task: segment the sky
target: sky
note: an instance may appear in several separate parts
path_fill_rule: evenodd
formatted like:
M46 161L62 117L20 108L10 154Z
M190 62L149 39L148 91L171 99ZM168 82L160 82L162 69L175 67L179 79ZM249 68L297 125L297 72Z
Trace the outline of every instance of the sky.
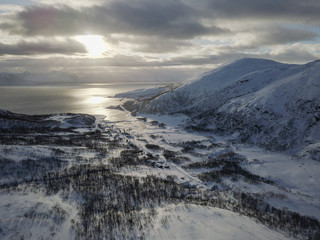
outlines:
M188 80L221 64L245 57L265 58L288 63L304 63L320 59L320 0L288 0L284 1L264 0L99 0L0 0L0 72L33 72L62 71L76 74L91 81L177 81Z

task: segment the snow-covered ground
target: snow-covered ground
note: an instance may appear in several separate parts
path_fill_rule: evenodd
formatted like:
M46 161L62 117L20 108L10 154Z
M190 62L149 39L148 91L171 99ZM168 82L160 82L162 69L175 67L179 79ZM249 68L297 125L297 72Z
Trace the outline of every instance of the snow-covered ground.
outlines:
M293 192L320 199L320 162L315 161L307 158L296 158L285 154L268 152L262 150L255 147L250 147L241 145L237 145L237 152L247 157L248 161L247 169L261 176L271 178L279 184L289 189Z
M130 170L124 170L123 174L127 175L138 176L156 175L165 179L168 175L173 175L177 177L178 181L182 183L187 182L192 185L205 189L210 189L212 184L205 183L200 180L197 175L202 172L209 169L187 170L181 166L194 162L200 162L207 161L208 157L215 157L225 152L232 151L238 154L245 156L246 160L243 164L242 167L252 173L272 181L277 185L263 184L256 185L241 181L236 182L225 179L222 183L223 187L255 194L259 194L266 202L281 209L288 209L295 212L320 219L320 197L318 193L320 192L320 166L319 162L306 158L300 158L283 153L281 154L263 150L253 146L243 145L237 144L233 145L228 141L228 137L221 137L210 133L192 132L187 132L181 128L189 119L184 115L163 115L141 114L135 117L128 117L129 121L115 124L121 129L125 129L134 137L128 140L147 153L157 156L156 161L169 166L169 169L142 167L135 168L134 171ZM208 146L213 143L217 145L215 148L197 149L195 152L187 153L182 152L182 142L199 141L201 145ZM173 151L182 157L188 158L190 161L178 164L166 159L161 153L165 150ZM160 146L162 150L155 150L146 148L146 143L153 144ZM163 123L165 127L159 128L159 123ZM133 125L136 121L137 125Z
M158 214L154 222L154 227L146 239L164 240L163 239L173 240L177 239L192 240L196 239L209 240L213 239L218 240L270 240L268 239L278 240L291 239L281 234L271 230L251 219L227 210L217 208L194 205L171 205L157 209Z
M14 192L10 193L1 193L0 210L0 238L3 239L75 239L75 234L72 229L71 224L71 220L76 218L77 211L76 206L71 203L65 201L58 195L48 197L40 193L27 193Z
M226 191L245 192L261 198L267 203L276 208L289 210L320 219L319 182L320 164L313 160L294 158L288 155L269 152L251 146L236 144L231 144L228 138L215 135L211 133L191 132L185 130L181 127L188 121L188 117L181 115L161 115L141 114L137 116L132 116L126 112L121 112L127 117L126 121L112 122L99 116L89 125L82 125L75 119L76 128L73 128L74 134L88 134L97 133L104 137L100 141L101 147L95 148L69 146L29 145L1 145L1 157L20 164L27 159L35 160L49 158L55 156L68 161L68 166L91 163L95 165L104 164L112 164L111 158L119 156L122 148L107 149L108 142L119 141L127 145L133 145L141 152L142 156L149 158L146 164L124 167L118 170L120 175L142 178L149 176L155 176L161 179L166 179L170 176L174 176L177 183L200 192L210 191L215 185L217 190ZM190 204L171 204L159 206L156 210L158 214L146 230L148 234L145 239L212 239L213 235L217 239L286 239L291 237L283 231L273 230L259 223L255 219L227 210ZM0 192L0 228L3 239L10 239L16 234L27 237L54 239L73 239L76 234L72 229L71 219L75 223L79 217L79 205L83 200L79 198L73 200L58 193L54 195L47 196L42 192L34 192L22 187L22 191L13 192L5 190ZM261 183L253 184L240 178L235 182L228 177L222 178L220 183L203 182L199 176L204 172L213 170L209 168L189 169L184 167L194 163L205 163L211 159L230 153L245 157L240 166L252 173L272 181L275 184ZM62 126L67 127L64 121L70 117L58 116L50 116L50 120L58 121ZM72 134L66 134L54 133L61 138L72 138ZM54 215L56 210L64 216ZM32 219L28 216L29 211L33 214ZM231 197L229 192L225 198ZM101 155L104 150L105 154Z
M284 188L290 192L282 192L281 197L273 199L271 197L270 201L273 205L281 208L285 207L293 211L299 212L302 214L312 216L320 220L320 162L305 158L297 158L284 154L268 152L262 150L255 147L250 147L241 145L237 145L237 152L245 156L248 160L246 167L252 173L271 179L280 186Z

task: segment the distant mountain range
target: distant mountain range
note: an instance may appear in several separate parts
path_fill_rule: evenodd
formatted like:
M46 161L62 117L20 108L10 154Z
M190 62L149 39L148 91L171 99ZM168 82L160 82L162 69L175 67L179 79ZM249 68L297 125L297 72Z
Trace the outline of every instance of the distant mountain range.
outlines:
M157 83L163 84L162 79L164 79L168 82L175 82L175 78L171 76L168 77L158 78L153 75L150 78L150 73L146 72L140 75L138 74L119 75L111 73L100 73L90 72L78 74L73 74L68 72L58 71L52 71L48 72L36 73L26 71L22 73L18 73L0 72L0 86L23 86L50 85L64 85L87 83L128 83L144 83L148 84Z
M139 106L138 112L146 113L177 114L181 113L190 116L191 121L187 124L186 128L212 132L233 137L233 141L257 145L270 150L283 151L288 151L294 154L308 154L320 161L320 61L311 62L304 65L285 64L269 60L248 58L239 60L204 74L200 79L185 84L171 91L164 93L138 104L130 104L134 106Z
M68 73L59 71L50 71L52 72L44 73L33 73L29 72L17 73L10 73L4 72L0 73L0 86L9 86L30 85L36 85L57 84L74 83L83 82L79 77L73 74Z

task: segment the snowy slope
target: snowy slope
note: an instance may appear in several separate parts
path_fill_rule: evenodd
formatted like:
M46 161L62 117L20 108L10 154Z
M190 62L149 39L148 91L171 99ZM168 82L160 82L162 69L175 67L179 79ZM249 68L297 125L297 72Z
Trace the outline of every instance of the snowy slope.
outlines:
M160 98L152 104L148 106L147 111L167 112L186 111L191 110L198 106L200 102L204 105L200 107L210 108L218 106L223 103L228 99L238 96L260 89L267 84L275 80L274 78L280 74L288 65L283 64L268 60L258 59L242 59L227 65L219 68L208 73L199 79L188 84ZM164 108L163 108L166 103L171 103ZM224 94L228 90L228 95ZM210 103L209 100L215 100ZM265 77L267 73L269 77Z
M75 233L71 226L71 220L76 217L77 210L76 207L67 202L62 200L60 196L56 195L47 197L37 193L22 193L13 192L1 195L0 210L0 239L75 239Z
M193 121L189 127L204 130L214 131L223 135L234 135L237 141L253 144L264 147L270 150L289 151L295 154L311 144L316 147L309 149L315 159L319 160L320 156L315 149L320 140L320 92L320 60L303 65L290 65L262 59L242 59L212 71L198 80L192 82L160 96L147 105L142 111L146 113L183 113L189 115Z
M211 239L220 240L245 240L243 239L249 240L286 239L290 239L285 236L269 229L251 219L229 211L217 208L193 205L171 205L164 208L158 208L159 213L155 221L155 225L147 238L148 239L182 239L187 240L198 239L207 240Z

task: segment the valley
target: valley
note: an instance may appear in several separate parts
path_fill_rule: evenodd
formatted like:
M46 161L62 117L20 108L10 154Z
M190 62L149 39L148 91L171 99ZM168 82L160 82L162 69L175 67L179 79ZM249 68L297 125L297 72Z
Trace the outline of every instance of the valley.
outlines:
M3 239L11 239L17 237L28 239L32 238L59 239L63 238L86 239L122 239L151 238L160 239L161 234L169 234L166 229L170 228L170 238L178 238L183 231L189 234L189 239L215 234L215 230L210 228L210 224L219 224L230 230L229 235L221 234L229 239L236 239L239 234L250 239L273 239L295 238L304 239L310 237L319 226L320 213L318 192L319 182L318 162L297 159L293 160L285 155L277 155L251 147L233 144L226 138L198 132L187 132L180 127L187 120L182 116L170 116L162 117L144 114L144 118L132 116L129 122L112 123L98 116L70 114L31 116L2 111L1 116L1 180L0 233ZM280 166L284 168L299 168L303 163L305 172L283 174L275 171ZM241 227L231 221L231 217L241 221ZM144 128L131 128L133 121ZM192 221L203 222L190 229ZM310 178L307 184L294 184ZM211 222L204 221L210 216ZM166 211L175 212L168 215Z

